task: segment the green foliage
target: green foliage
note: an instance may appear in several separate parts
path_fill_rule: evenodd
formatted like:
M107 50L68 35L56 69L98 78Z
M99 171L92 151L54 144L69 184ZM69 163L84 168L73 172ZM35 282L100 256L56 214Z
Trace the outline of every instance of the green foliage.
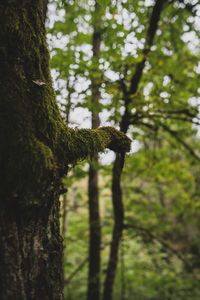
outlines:
M162 144L158 143L156 147L149 142L149 148L143 150L131 157L127 163L127 172L124 176L123 184L125 194L127 211L126 216L126 223L131 224L128 234L132 234L141 237L138 241L139 245L145 245L145 249L140 252L148 251L147 260L150 264L151 275L145 269L145 277L149 278L149 286L155 294L148 293L148 297L144 299L160 299L163 287L164 287L164 299L170 297L170 299L198 299L199 295L198 283L199 279L198 259L196 255L198 251L199 238L198 234L199 228L198 221L200 214L199 205L199 201L194 201L193 196L195 194L196 186L195 179L198 171L198 167L194 167L193 163L179 150L169 150L169 144L165 140ZM147 289L148 285L145 279L141 281ZM133 266L133 270L143 266ZM138 275L135 280L137 285ZM142 294L138 299L143 298ZM147 267L148 262L144 263Z
M106 8L109 2L108 0L97 0L98 3L104 8Z
M129 96L131 100L127 109L131 116L130 136L137 140L140 146L139 151L127 157L122 182L127 227L124 232L122 256L118 265L113 300L122 299L121 294L124 288L124 299L148 300L152 299L199 300L199 263L198 258L200 253L199 220L200 215L199 204L199 139L193 123L199 124L199 57L199 33L196 21L198 13L195 3L188 2L184 4L179 1L170 2L166 1L153 44L148 55L143 75L136 93ZM81 107L92 112L105 112L109 115L106 121L109 125L119 126L125 107L126 94L136 67L144 58L143 50L151 13L154 2L139 1L97 1L103 8L100 13L102 21L100 27L102 35L102 46L97 60L92 58L92 27L96 18L94 11L94 4L89 1L71 2L67 4L57 1L58 7L65 10L64 20L56 22L54 28L50 31L59 44L65 36L68 40L62 48L52 45L52 68L57 71L57 80L64 80L66 84L63 88L58 88L58 94L70 104L71 110ZM103 229L102 242L102 278L104 278L109 250L107 246L110 241L113 215L110 196L111 178L111 167L105 167L101 171L104 179L100 186L101 194L101 209ZM86 253L88 239L84 238L85 242L84 246L79 244L81 227L76 229L77 224L82 224L87 212L86 191L78 193L77 200L85 210L70 214L70 219L74 221L66 242L76 235L77 246L69 243L70 251L67 255L69 260L78 253ZM69 285L71 298L85 297L86 274L87 270L86 265ZM102 101L94 107L92 101L92 80L100 86ZM80 182L85 173L79 170L71 180ZM195 35L196 45L186 39L187 33ZM75 261L66 272L70 273L76 265ZM129 148L129 141L125 140L125 150ZM120 133L114 141L118 143L121 138ZM62 110L65 114L65 103ZM110 144L111 150L114 144ZM124 279L125 288L122 283Z

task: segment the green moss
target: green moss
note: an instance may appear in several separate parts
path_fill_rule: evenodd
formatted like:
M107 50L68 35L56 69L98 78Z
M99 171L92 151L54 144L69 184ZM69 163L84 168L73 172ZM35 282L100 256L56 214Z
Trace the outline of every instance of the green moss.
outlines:
M4 3L0 4L0 27L0 40L5 42L0 49L1 61L0 76L2 101L1 99L0 137L2 142L0 151L1 161L1 182L5 188L4 192L7 198L14 198L23 203L38 205L42 205L60 183L61 177L65 174L68 163L74 163L98 151L103 151L107 147L118 152L125 152L130 150L130 140L122 133L110 127L105 127L94 130L83 129L79 130L72 130L67 127L60 114L55 98L49 68L49 55L46 44L44 25L41 17L42 1L23 1L19 3L8 0L4 11ZM46 84L40 85L36 82L41 81Z
M85 158L88 154L92 155L96 152L101 152L105 150L105 148L109 148L117 152L126 152L130 151L130 140L124 133L120 132L115 129L111 127L101 127L103 128L94 129L90 130L86 129L77 130L71 133L72 139L68 153L72 154L70 158L73 161L81 158Z

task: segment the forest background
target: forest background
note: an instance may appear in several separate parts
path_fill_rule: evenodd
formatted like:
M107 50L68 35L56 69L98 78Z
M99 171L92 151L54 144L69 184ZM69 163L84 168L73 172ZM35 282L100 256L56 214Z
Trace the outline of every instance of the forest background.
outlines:
M95 128L99 126L112 126L125 132L133 141L132 153L126 156L123 169L124 157L110 152L99 157L95 154L88 161L72 167L69 176L63 181L68 191L61 196L61 229L65 245L64 265L65 289L65 298L69 300L84 299L142 300L179 299L195 300L200 298L200 237L199 232L200 202L199 169L200 155L199 140L200 68L200 6L196 0L119 1L62 1L58 0L49 2L47 25L47 37L51 55L51 65L57 97L63 115L70 127Z

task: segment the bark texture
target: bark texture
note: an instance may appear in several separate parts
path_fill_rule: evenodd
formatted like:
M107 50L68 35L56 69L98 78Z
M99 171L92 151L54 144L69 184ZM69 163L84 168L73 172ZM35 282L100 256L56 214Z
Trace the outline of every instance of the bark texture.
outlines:
M57 110L56 105L49 106L49 102L55 96L52 89L48 63L49 57L46 45L42 11L42 1L2 1L0 9L0 34L1 46L0 50L1 62L0 72L1 92L1 116L0 127L1 145L0 149L1 163L0 220L0 267L1 271L0 282L0 299L4 300L13 299L62 299L63 282L62 277L62 240L59 234L59 203L58 199L60 186L59 172L55 167L55 161L50 147L51 143L45 132L52 132L50 128L53 111Z
M96 130L73 130L69 129L61 116L56 103L49 70L49 57L46 42L44 23L43 0L1 0L0 5L0 88L1 92L0 105L0 180L1 184L0 195L0 296L1 300L15 299L19 300L44 299L63 299L62 260L62 240L59 233L59 195L61 187L61 178L67 173L68 165L97 151L103 151L106 146L121 151L130 149L130 142L125 135L112 128L100 128Z
M50 1L46 0L43 0L43 16L44 22L46 20L48 7L48 2Z

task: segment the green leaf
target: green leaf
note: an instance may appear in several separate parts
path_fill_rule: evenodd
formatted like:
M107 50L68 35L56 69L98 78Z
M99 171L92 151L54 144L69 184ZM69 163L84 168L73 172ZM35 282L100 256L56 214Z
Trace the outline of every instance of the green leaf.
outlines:
M104 9L106 8L109 2L108 0L97 0L97 3L101 5Z

